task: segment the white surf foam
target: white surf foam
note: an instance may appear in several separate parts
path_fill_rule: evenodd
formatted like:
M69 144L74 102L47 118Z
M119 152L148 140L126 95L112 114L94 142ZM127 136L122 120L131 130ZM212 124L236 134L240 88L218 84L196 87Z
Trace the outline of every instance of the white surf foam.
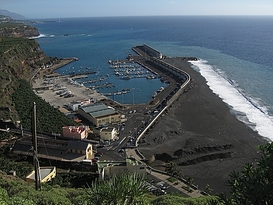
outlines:
M39 36L29 37L29 39L36 39L46 37L46 35L44 34L40 34Z
M229 80L221 70L217 69L210 65L209 65L207 61L203 60L197 61L190 61L194 69L200 72L202 76L206 78L208 85L214 93L218 95L221 99L231 107L231 112L236 115L238 119L246 124L256 131L262 136L269 139L271 142L273 139L273 117L268 115L266 108L260 106L257 100L252 99L244 94L241 90L236 87L236 83L232 80Z

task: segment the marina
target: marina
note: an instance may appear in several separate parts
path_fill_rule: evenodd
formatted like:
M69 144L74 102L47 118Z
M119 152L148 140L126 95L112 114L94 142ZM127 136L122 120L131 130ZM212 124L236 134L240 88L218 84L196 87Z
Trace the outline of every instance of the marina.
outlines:
M128 63L122 62L124 63L118 63L112 64L111 63L110 68L114 69L115 75L117 75L120 79L125 80L129 80L135 78L142 78L153 79L157 78L157 76L147 69L139 64L135 63Z
M166 87L168 83L160 76L155 72L143 65L139 62L135 62L127 60L113 61L110 60L105 62L105 66L93 68L89 66L76 66L74 65L69 67L67 66L61 69L57 70L61 77L65 79L66 82L77 87L84 87L91 90L95 90L105 96L113 98L116 101L120 103L130 104L133 100L136 103L145 103L152 99L153 94L161 87ZM56 89L60 90L60 88L53 88ZM80 61L75 62L78 64ZM66 96L70 96L69 94ZM74 93L70 94L73 95Z

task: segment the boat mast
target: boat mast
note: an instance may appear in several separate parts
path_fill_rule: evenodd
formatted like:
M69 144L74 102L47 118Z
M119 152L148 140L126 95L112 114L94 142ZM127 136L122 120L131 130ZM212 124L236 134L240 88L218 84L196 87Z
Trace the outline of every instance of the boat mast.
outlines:
M37 103L33 102L33 125L32 123L33 135L32 139L33 147L33 160L35 171L35 186L36 190L40 190L41 188L40 179L39 174L40 176L39 169L39 164L37 154L37 138L36 121L36 104Z

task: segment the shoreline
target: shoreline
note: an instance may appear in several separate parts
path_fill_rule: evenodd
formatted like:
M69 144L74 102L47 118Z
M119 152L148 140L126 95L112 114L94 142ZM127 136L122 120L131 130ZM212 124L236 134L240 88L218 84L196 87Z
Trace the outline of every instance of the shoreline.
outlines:
M258 145L269 143L263 137L239 120L230 112L230 108L224 103L220 97L213 93L206 83L206 79L198 72L193 69L189 63L186 64L174 58L172 59L166 59L166 61L180 68L190 74L193 80L189 91L181 95L179 99L172 105L167 114L161 117L160 120L149 133L145 135L143 140L139 147L140 152L153 163L148 164L155 168L164 170L167 163L173 160L178 164L185 178L192 177L194 181L201 189L205 189L207 183L218 193L229 191L226 185L230 173L234 170L240 170L247 162L255 162L260 156L257 149Z
M177 67L190 74L192 80L189 90L180 96L168 110L168 113L162 116L158 122L149 133L144 135L142 141L139 145L140 152L148 159L155 158L149 165L155 168L164 170L167 163L173 159L179 165L185 178L192 177L194 181L201 189L205 189L207 184L219 193L227 191L226 183L229 178L229 174L234 170L240 170L247 162L253 162L259 158L257 146L268 142L256 132L240 121L231 113L229 107L224 103L220 97L213 93L206 83L206 79L198 72L193 69L189 62L183 61L179 58L166 58L165 61ZM50 90L38 95L46 95L44 99L49 99L53 100L52 104L57 103L63 103L60 98ZM83 89L81 92L86 96L90 96L87 92L94 91L78 86L72 85L77 91L78 99L82 99L85 97L80 94L79 89ZM58 64L53 71L63 66Z
M56 70L60 68L73 62L79 60L75 57L70 57L72 58L61 58L59 59L59 63L56 63L51 66L48 68L46 68L40 71L40 73L39 78L43 78L46 74L47 75L55 73Z

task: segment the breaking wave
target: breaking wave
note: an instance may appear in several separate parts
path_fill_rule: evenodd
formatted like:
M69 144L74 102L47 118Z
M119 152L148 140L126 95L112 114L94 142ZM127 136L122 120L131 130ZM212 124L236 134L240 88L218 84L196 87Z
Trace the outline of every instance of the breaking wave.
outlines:
M237 119L243 122L257 132L262 136L272 141L273 139L272 132L273 134L273 117L269 115L266 108L260 105L259 105L258 101L244 94L242 90L237 87L236 83L232 79L228 79L223 72L219 69L214 68L213 66L209 65L207 61L203 60L197 61L190 61L194 69L201 73L201 74L207 81L207 83L211 90L216 94L231 108L231 112L237 117Z

